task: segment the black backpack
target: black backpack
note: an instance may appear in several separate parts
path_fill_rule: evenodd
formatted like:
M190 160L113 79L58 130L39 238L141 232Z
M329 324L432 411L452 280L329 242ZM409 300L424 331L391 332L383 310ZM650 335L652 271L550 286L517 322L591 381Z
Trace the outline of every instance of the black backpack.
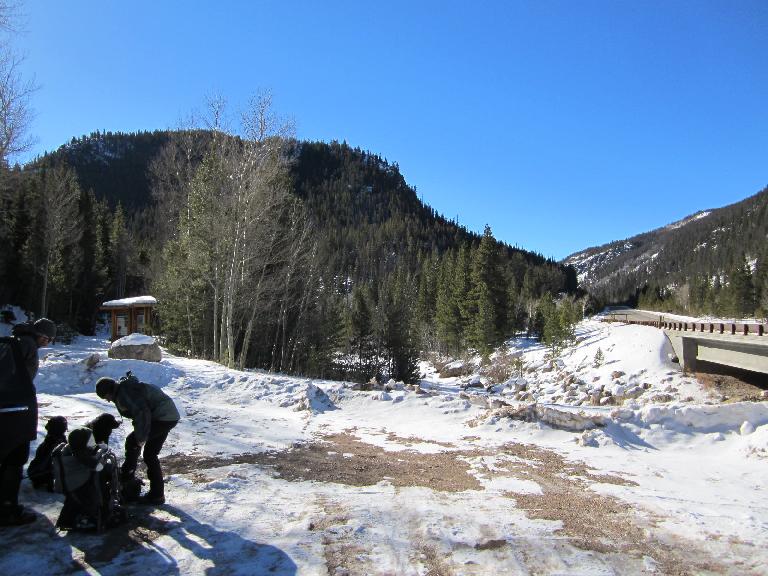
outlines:
M92 473L90 481L95 487L94 493L98 500L96 508L97 512L96 518L91 519L96 523L89 529L95 529L98 533L127 521L127 517L123 504L121 485L117 458L113 451L104 448L101 453L101 461L107 470ZM54 492L63 493L74 500L69 507L66 499L56 524L58 528L65 530L78 529L75 520L77 516L76 511L78 500L68 489L61 452L67 444L62 443L53 450L52 457L54 476Z
M51 457L51 462L53 477L53 490L57 493L66 493L67 491L64 470L61 453L67 443L61 443L52 450Z
M35 397L35 389L25 364L19 340L12 336L0 337L0 407L25 404Z

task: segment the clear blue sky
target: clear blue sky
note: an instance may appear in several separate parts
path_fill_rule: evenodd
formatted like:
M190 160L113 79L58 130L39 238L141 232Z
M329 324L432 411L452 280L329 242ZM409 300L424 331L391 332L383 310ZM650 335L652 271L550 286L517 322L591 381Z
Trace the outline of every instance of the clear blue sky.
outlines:
M25 73L34 76L41 89L34 96L36 146L33 155L58 148L70 139L96 130L129 131L174 128L212 93L222 94L237 108L259 89L271 90L278 113L295 118L299 139L344 141L397 162L406 179L429 206L478 232L488 223L498 239L558 259L583 248L650 230L702 209L722 206L750 196L768 185L768 0L548 1L333 1L77 1L29 0L23 4L26 31L15 43L26 54Z

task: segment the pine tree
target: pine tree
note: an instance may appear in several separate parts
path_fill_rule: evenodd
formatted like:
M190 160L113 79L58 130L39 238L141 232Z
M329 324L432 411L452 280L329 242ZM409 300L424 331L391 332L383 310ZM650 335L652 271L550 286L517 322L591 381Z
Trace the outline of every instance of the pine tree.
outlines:
M754 276L755 293L757 298L757 309L756 314L761 318L766 318L768 315L768 245L757 263L756 272Z
M352 299L347 321L348 343L349 350L355 360L355 376L358 381L366 382L372 377L379 375L379 369L374 329L374 303L370 289L366 286L356 286L352 293Z
M470 345L474 347L484 355L488 355L501 341L503 337L503 331L506 321L506 309L507 305L506 288L501 271L498 247L492 235L490 227L486 225L483 237L478 247L473 254L471 276L471 286L468 298L469 305L472 315L468 328L468 340Z
M441 343L443 350L457 355L461 345L461 318L458 303L454 295L454 272L456 268L456 260L453 252L448 252L441 258L437 287L435 316L437 339Z
M421 338L428 348L432 349L436 346L435 335L435 318L437 311L439 264L438 256L433 252L423 259L419 276L418 294L416 300L416 319L420 328Z
M384 283L379 298L378 306L383 323L380 327L382 331L379 339L382 343L383 356L387 358L389 378L409 383L415 382L418 375L418 349L416 342L414 326L416 319L411 317L410 304L414 297L413 284L401 268Z
M545 294L541 299L539 303L539 308L543 323L541 335L541 340L550 348L550 352L553 357L556 356L565 338L565 333L563 323L563 318L559 312L557 307L550 294Z
M754 314L756 306L756 302L754 286L752 280L752 273L748 263L746 257L742 257L742 261L740 265L735 268L730 275L729 293L730 307L731 313L737 317L743 318Z
M79 332L86 334L93 334L96 322L96 316L97 306L101 304L105 297L104 291L107 283L107 272L104 259L104 248L101 241L103 223L101 212L106 207L100 207L92 191L81 194L79 211L83 220L82 235L78 247L82 259L78 274L75 280L74 308L69 321L76 327Z
M126 287L130 254L131 254L131 249L124 211L121 204L118 204L112 217L109 232L109 274L112 281L112 294L114 298L123 298L126 294Z
M604 354L601 349L602 348L598 348L595 354L593 361L593 367L598 368L604 364L604 360L605 360Z

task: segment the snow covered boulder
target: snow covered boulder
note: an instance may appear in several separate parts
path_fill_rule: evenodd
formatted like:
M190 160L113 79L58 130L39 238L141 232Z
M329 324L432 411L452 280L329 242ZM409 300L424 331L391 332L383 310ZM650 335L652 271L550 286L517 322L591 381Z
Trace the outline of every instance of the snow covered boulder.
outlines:
M463 361L457 360L446 365L441 369L439 374L441 378L459 377L467 374L468 369Z
M469 380L460 384L461 388L483 388L484 386L480 375L473 375Z
M321 388L311 383L308 383L301 386L297 392L280 404L283 407L293 406L293 411L308 411L315 414L335 409L334 403Z
M98 353L94 353L89 355L80 362L85 366L87 370L91 370L100 362L101 358Z
M109 357L115 359L131 359L148 361L153 362L160 362L162 358L162 353L160 348L155 339L151 336L137 333L134 333L113 342L108 352Z
M608 419L600 413L589 414L583 411L576 411L535 403L522 406L514 407L503 407L495 411L493 415L497 417L506 417L511 419L532 422L540 421L554 428L577 432L582 432L607 425Z
M584 411L574 411L561 409L553 406L537 405L535 410L539 420L555 428L572 431L579 431L590 430L597 427L601 427L606 425L607 421L605 416L599 413L588 413Z
M741 424L739 431L740 435L745 436L755 433L755 427L750 421L746 420Z
M598 441L594 430L585 430L581 435L576 438L576 442L581 446L588 447L594 447L596 448L600 446Z

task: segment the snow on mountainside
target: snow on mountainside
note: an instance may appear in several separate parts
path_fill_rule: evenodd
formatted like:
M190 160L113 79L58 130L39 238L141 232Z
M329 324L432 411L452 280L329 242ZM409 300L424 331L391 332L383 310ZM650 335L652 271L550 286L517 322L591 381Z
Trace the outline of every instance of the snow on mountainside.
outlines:
M681 282L697 274L721 274L739 264L744 255L749 259L757 258L763 253L768 232L768 188L742 201L719 209L701 211L663 227L622 240L582 250L567 257L562 263L575 267L581 285L594 293L608 292L611 297L626 298L648 283L666 286Z
M689 223L706 217L711 214L711 211L702 211L695 214L677 222L670 224L665 227L668 229L677 229L682 227Z
M577 276L580 283L588 283L596 272L619 256L631 250L635 247L631 242L626 241L607 245L604 249L589 249L569 256L563 263L573 266L577 271Z
M20 499L42 516L30 526L0 529L0 572L7 574L277 574L281 575L432 574L761 574L768 563L768 507L764 503L764 480L768 472L768 401L723 403L668 361L669 349L663 334L655 328L585 321L578 326L578 342L553 364L540 344L524 339L511 342L504 354L522 359L523 371L500 385L484 388L484 377L470 369L466 376L442 378L426 363L418 388L395 383L367 393L348 383L297 378L257 371L234 371L210 362L166 355L160 363L108 359L106 339L80 337L73 344L43 348L37 385L40 408L39 441L48 416L67 415L71 428L112 407L94 394L94 383L102 376L117 377L130 370L141 379L159 386L174 399L183 415L161 454L167 478L167 504L156 509L131 508L131 522L102 534L58 534L53 526L63 501L60 495L34 491L25 480ZM131 426L125 419L110 443L119 454Z
M96 163L106 165L112 161L124 157L132 151L134 147L130 140L120 140L105 136L103 137L82 138L81 140L74 139L69 143L62 146L60 152L67 154L80 154L86 162Z
M653 231L638 235L626 240L614 242L600 247L587 249L567 257L563 262L576 268L578 278L580 283L590 284L607 281L602 275L604 271L617 262L621 256L626 263L612 273L625 272L651 271L658 256L664 249L664 244L669 233L680 229L711 214L711 211L703 211Z

